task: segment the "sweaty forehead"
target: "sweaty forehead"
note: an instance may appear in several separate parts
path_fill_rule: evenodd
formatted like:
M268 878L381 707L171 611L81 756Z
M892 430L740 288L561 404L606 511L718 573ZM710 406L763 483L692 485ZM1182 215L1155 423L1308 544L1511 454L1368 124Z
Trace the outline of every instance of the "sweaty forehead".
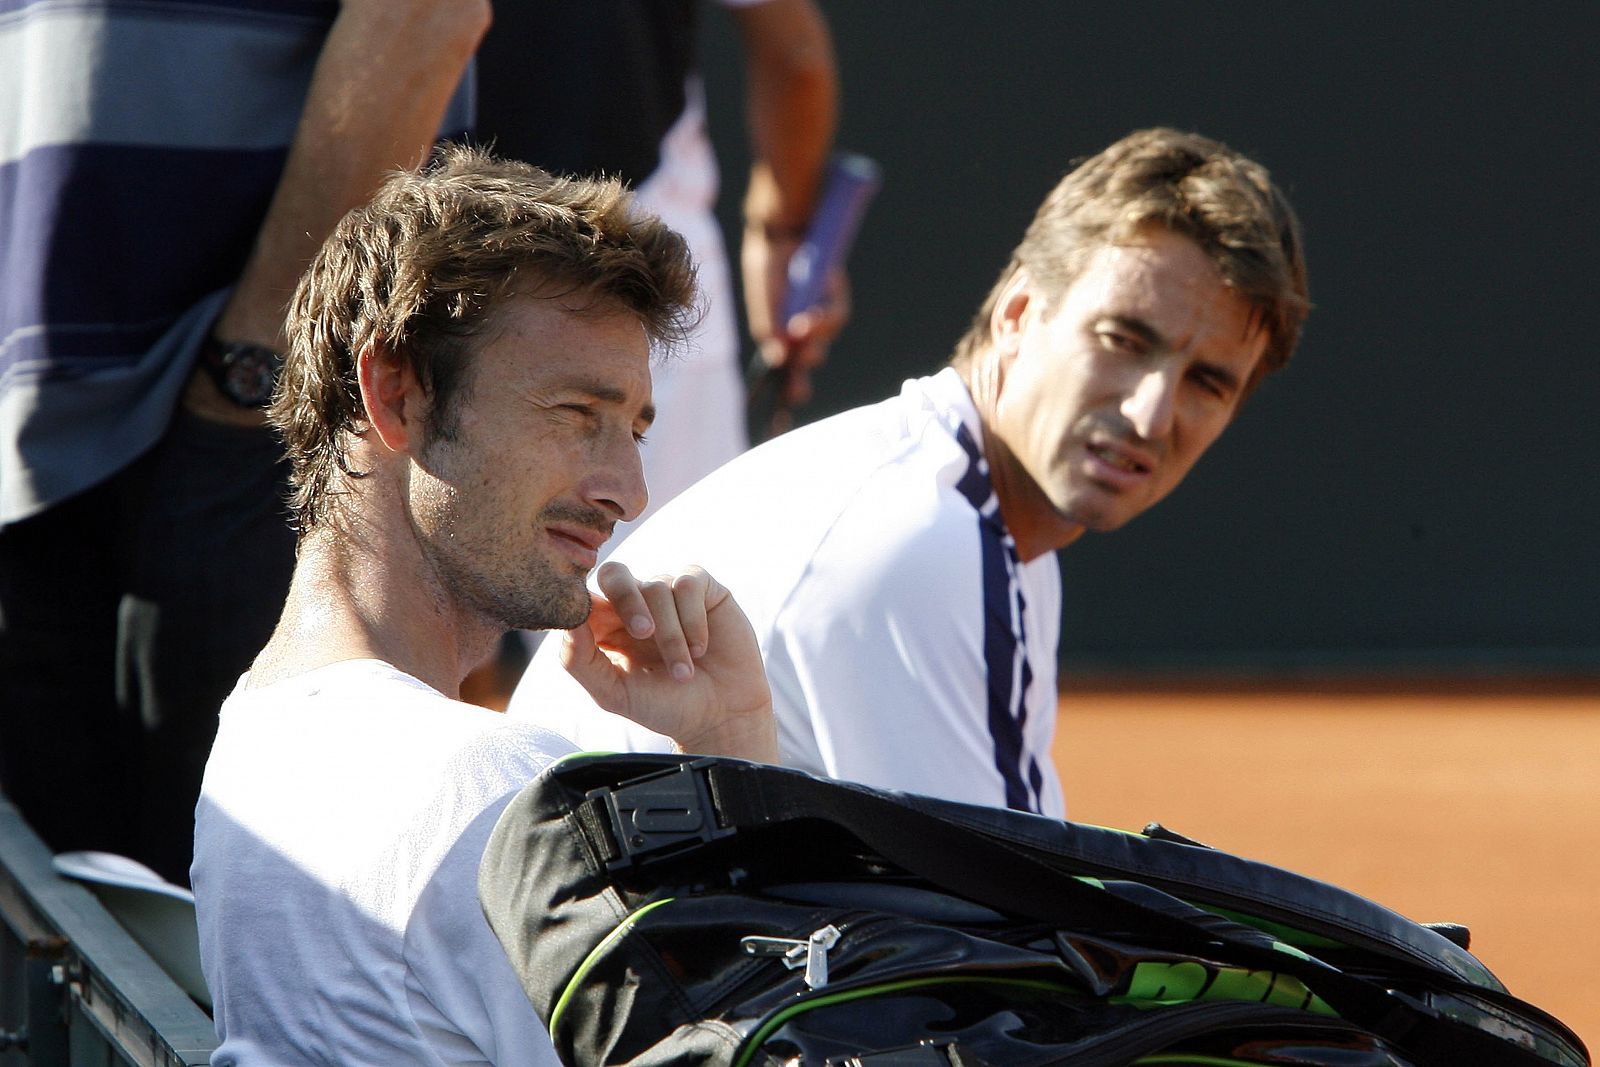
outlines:
M478 357L487 366L497 365L506 378L533 387L550 387L562 382L589 387L603 387L649 398L649 339L637 317L624 309L587 306L572 309L553 299L514 297L505 304L493 330L485 332Z
M1226 289L1215 266L1192 240L1163 231L1145 234L1124 243L1102 245L1090 253L1069 291L1094 300L1118 299L1122 300L1169 301L1181 298L1208 299Z

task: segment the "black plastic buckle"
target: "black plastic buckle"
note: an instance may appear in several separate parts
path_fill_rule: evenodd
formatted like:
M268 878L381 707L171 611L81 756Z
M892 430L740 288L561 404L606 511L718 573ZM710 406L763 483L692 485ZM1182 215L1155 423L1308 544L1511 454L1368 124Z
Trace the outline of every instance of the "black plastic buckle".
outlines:
M714 761L702 759L613 787L597 788L586 792L586 800L602 803L619 855L607 861L607 869L613 871L674 855L736 832L736 828L718 826L707 778L702 770Z

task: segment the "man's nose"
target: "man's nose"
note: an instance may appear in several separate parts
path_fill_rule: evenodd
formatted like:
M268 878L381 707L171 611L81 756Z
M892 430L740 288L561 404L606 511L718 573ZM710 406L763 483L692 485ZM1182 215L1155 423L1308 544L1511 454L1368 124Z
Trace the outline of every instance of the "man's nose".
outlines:
M1177 374L1169 368L1152 368L1142 373L1122 403L1120 411L1143 439L1152 440L1163 437L1171 430L1174 415Z
M631 521L642 513L648 501L648 492L644 475L639 443L630 434L624 442L605 450L586 482L585 495L589 501L620 521Z

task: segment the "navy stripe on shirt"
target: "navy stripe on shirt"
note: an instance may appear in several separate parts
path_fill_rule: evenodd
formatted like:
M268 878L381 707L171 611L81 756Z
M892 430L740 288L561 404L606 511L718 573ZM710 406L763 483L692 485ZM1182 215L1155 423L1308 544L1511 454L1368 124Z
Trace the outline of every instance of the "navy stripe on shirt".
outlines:
M1025 602L1017 575L1019 564L1014 544L1004 528L987 468L973 437L964 424L956 427L956 438L970 460L968 468L956 486L978 513L981 552L984 613L984 650L987 679L988 726L992 740L995 766L1002 778L1007 808L1039 813L1043 774L1036 758L1026 751L1025 732L1028 694L1034 679L1024 639Z
M0 376L16 365L46 360L56 372L70 377L91 367L135 361L190 305L239 274L275 186L286 150L230 151L113 145L73 145L39 148L17 163L0 165L0 231L9 234L0 252L6 285L0 288ZM106 205L141 204L138 211L106 211Z
M291 17L310 17L329 20L338 13L338 0L69 0L0 0L0 16L18 12L28 7L48 5L56 10L100 11L140 15L173 13L191 17L197 12L219 10L231 13L260 13L274 18Z

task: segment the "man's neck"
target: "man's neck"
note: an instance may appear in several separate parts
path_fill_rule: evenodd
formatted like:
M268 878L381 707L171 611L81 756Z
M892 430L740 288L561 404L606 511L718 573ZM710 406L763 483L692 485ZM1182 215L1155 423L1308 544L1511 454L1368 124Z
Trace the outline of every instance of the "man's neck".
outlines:
M981 447L998 503L1002 521L1013 538L1019 559L1025 563L1070 544L1084 532L1083 527L1068 523L1057 514L1038 485L993 429L1000 389L999 373L996 361L988 350L980 350L959 372L973 402L982 432Z
M274 633L250 669L250 688L258 688L338 661L378 658L455 699L463 676L489 653L499 633L486 625L465 623L424 566L414 544L389 544L369 527L352 536L346 531L316 531L302 541L285 610Z

